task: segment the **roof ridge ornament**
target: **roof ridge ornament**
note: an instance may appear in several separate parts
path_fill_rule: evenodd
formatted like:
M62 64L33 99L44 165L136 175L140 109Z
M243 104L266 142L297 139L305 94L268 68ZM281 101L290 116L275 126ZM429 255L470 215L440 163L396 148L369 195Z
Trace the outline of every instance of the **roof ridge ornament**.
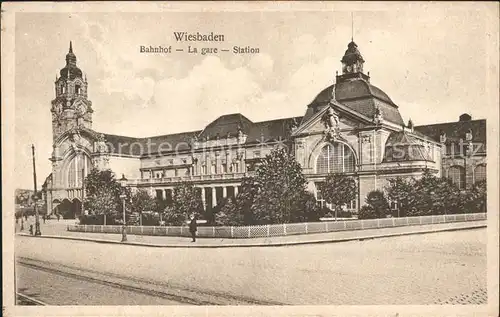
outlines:
M412 132L413 134L414 130L414 125L412 119L411 121L411 117L408 122L408 127L411 133Z

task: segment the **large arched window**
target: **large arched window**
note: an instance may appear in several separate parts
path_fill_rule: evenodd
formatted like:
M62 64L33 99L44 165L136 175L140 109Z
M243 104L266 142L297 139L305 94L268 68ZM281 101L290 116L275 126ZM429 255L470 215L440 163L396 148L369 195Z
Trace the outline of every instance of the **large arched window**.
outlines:
M77 161L76 157L71 160L71 161L68 168L68 187L73 188L71 187L76 187L77 177Z
M483 164L479 165L474 169L474 182L476 183L481 181L486 180L486 166Z
M459 166L452 166L451 168L450 166L448 173L448 177L453 183L454 184L460 188L458 189L465 189L466 187L465 170L463 167Z
M336 143L332 144L329 144L322 148L316 162L316 173L320 174L333 173L339 173L350 172L354 171L355 167L355 161L354 154L350 148L346 145L341 143Z
M86 155L80 155L72 158L68 165L67 172L68 187L70 188L81 187L83 184L82 179L87 176L91 169L91 162L90 158Z

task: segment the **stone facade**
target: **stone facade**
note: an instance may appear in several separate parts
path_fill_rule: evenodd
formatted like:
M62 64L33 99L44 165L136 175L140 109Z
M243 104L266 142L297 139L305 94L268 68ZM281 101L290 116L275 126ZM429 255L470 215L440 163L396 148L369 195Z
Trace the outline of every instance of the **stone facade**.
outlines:
M92 105L87 96L87 81L76 65L76 59L71 47L66 59L66 63L55 83L56 97L52 103L54 139L52 161L53 169L44 185L49 212L80 214L83 197L82 179L92 167L112 169L117 176L125 175L132 190L142 188L160 199L171 200L173 187L185 180L201 188L203 202L206 209L214 208L223 197L237 195L243 177L252 175L264 157L276 147L288 147L301 165L308 181L308 188L323 203L317 186L330 173L344 173L355 178L359 189L358 198L345 208L355 211L362 205L367 194L374 189L383 189L390 177L419 177L426 168L439 175L447 175L447 165L461 165L455 158L441 157L443 143L413 127L412 123L404 124L396 104L381 90L370 83L370 77L362 72L364 61L355 43L351 42L342 60L343 73L336 76L336 83L322 91L307 107L304 116L260 122L253 122L241 114L223 115L201 130L146 138L136 138L98 133L92 129Z
M429 136L442 144L443 154L441 172L443 176L449 178L462 189L469 188L479 181L486 180L486 174L487 159L486 152L486 120L472 120L471 116L467 114L462 114L457 122L451 122L438 124L419 126L415 127L415 129Z

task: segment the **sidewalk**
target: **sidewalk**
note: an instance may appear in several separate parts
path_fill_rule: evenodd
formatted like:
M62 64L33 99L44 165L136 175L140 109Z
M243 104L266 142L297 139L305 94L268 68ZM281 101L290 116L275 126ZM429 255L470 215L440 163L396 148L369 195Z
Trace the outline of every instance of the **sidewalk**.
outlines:
M42 236L35 238L49 238L64 239L105 243L125 244L130 245L154 247L185 248L211 248L234 247L265 247L339 242L390 237L396 236L439 232L480 228L486 227L486 220L474 221L427 225L409 226L390 228L358 230L313 234L296 235L272 237L241 239L199 238L192 244L190 237L146 236L127 234L127 242L121 242L121 234L90 233L66 231L65 226L56 223L55 225L41 225ZM26 228L23 232L17 232L18 235L25 236L30 236Z

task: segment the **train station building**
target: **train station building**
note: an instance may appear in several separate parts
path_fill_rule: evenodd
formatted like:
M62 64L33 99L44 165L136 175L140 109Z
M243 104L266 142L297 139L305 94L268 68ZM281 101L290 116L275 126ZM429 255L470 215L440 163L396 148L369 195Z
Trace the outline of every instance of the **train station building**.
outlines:
M201 197L206 209L214 208L222 198L237 194L243 177L252 175L265 156L276 147L287 147L299 162L308 181L308 190L314 193L319 203L324 203L317 185L323 181L329 173L342 173L354 177L358 186L358 196L346 208L355 212L363 205L366 194L375 189L383 189L390 177L419 177L427 168L438 176L449 177L463 189L486 176L486 120L474 120L468 115L462 115L459 121L425 126L414 126L412 122L404 122L397 104L382 90L371 83L370 76L363 71L365 61L356 44L351 40L341 60L342 72L336 76L335 82L311 98L311 103L304 106L304 116L258 122L253 122L241 113L222 115L202 129L158 136L140 138L108 134L95 131L92 126L93 105L87 92L89 83L77 65L77 59L71 44L66 57L66 64L60 71L55 83L55 97L51 105L53 134L52 171L43 185L48 211L77 216L82 213L83 179L92 168L110 169L120 178L123 174L128 180L128 186L134 189L145 189L158 199L171 200L173 187L186 180L201 189ZM464 159L460 147L468 153Z

